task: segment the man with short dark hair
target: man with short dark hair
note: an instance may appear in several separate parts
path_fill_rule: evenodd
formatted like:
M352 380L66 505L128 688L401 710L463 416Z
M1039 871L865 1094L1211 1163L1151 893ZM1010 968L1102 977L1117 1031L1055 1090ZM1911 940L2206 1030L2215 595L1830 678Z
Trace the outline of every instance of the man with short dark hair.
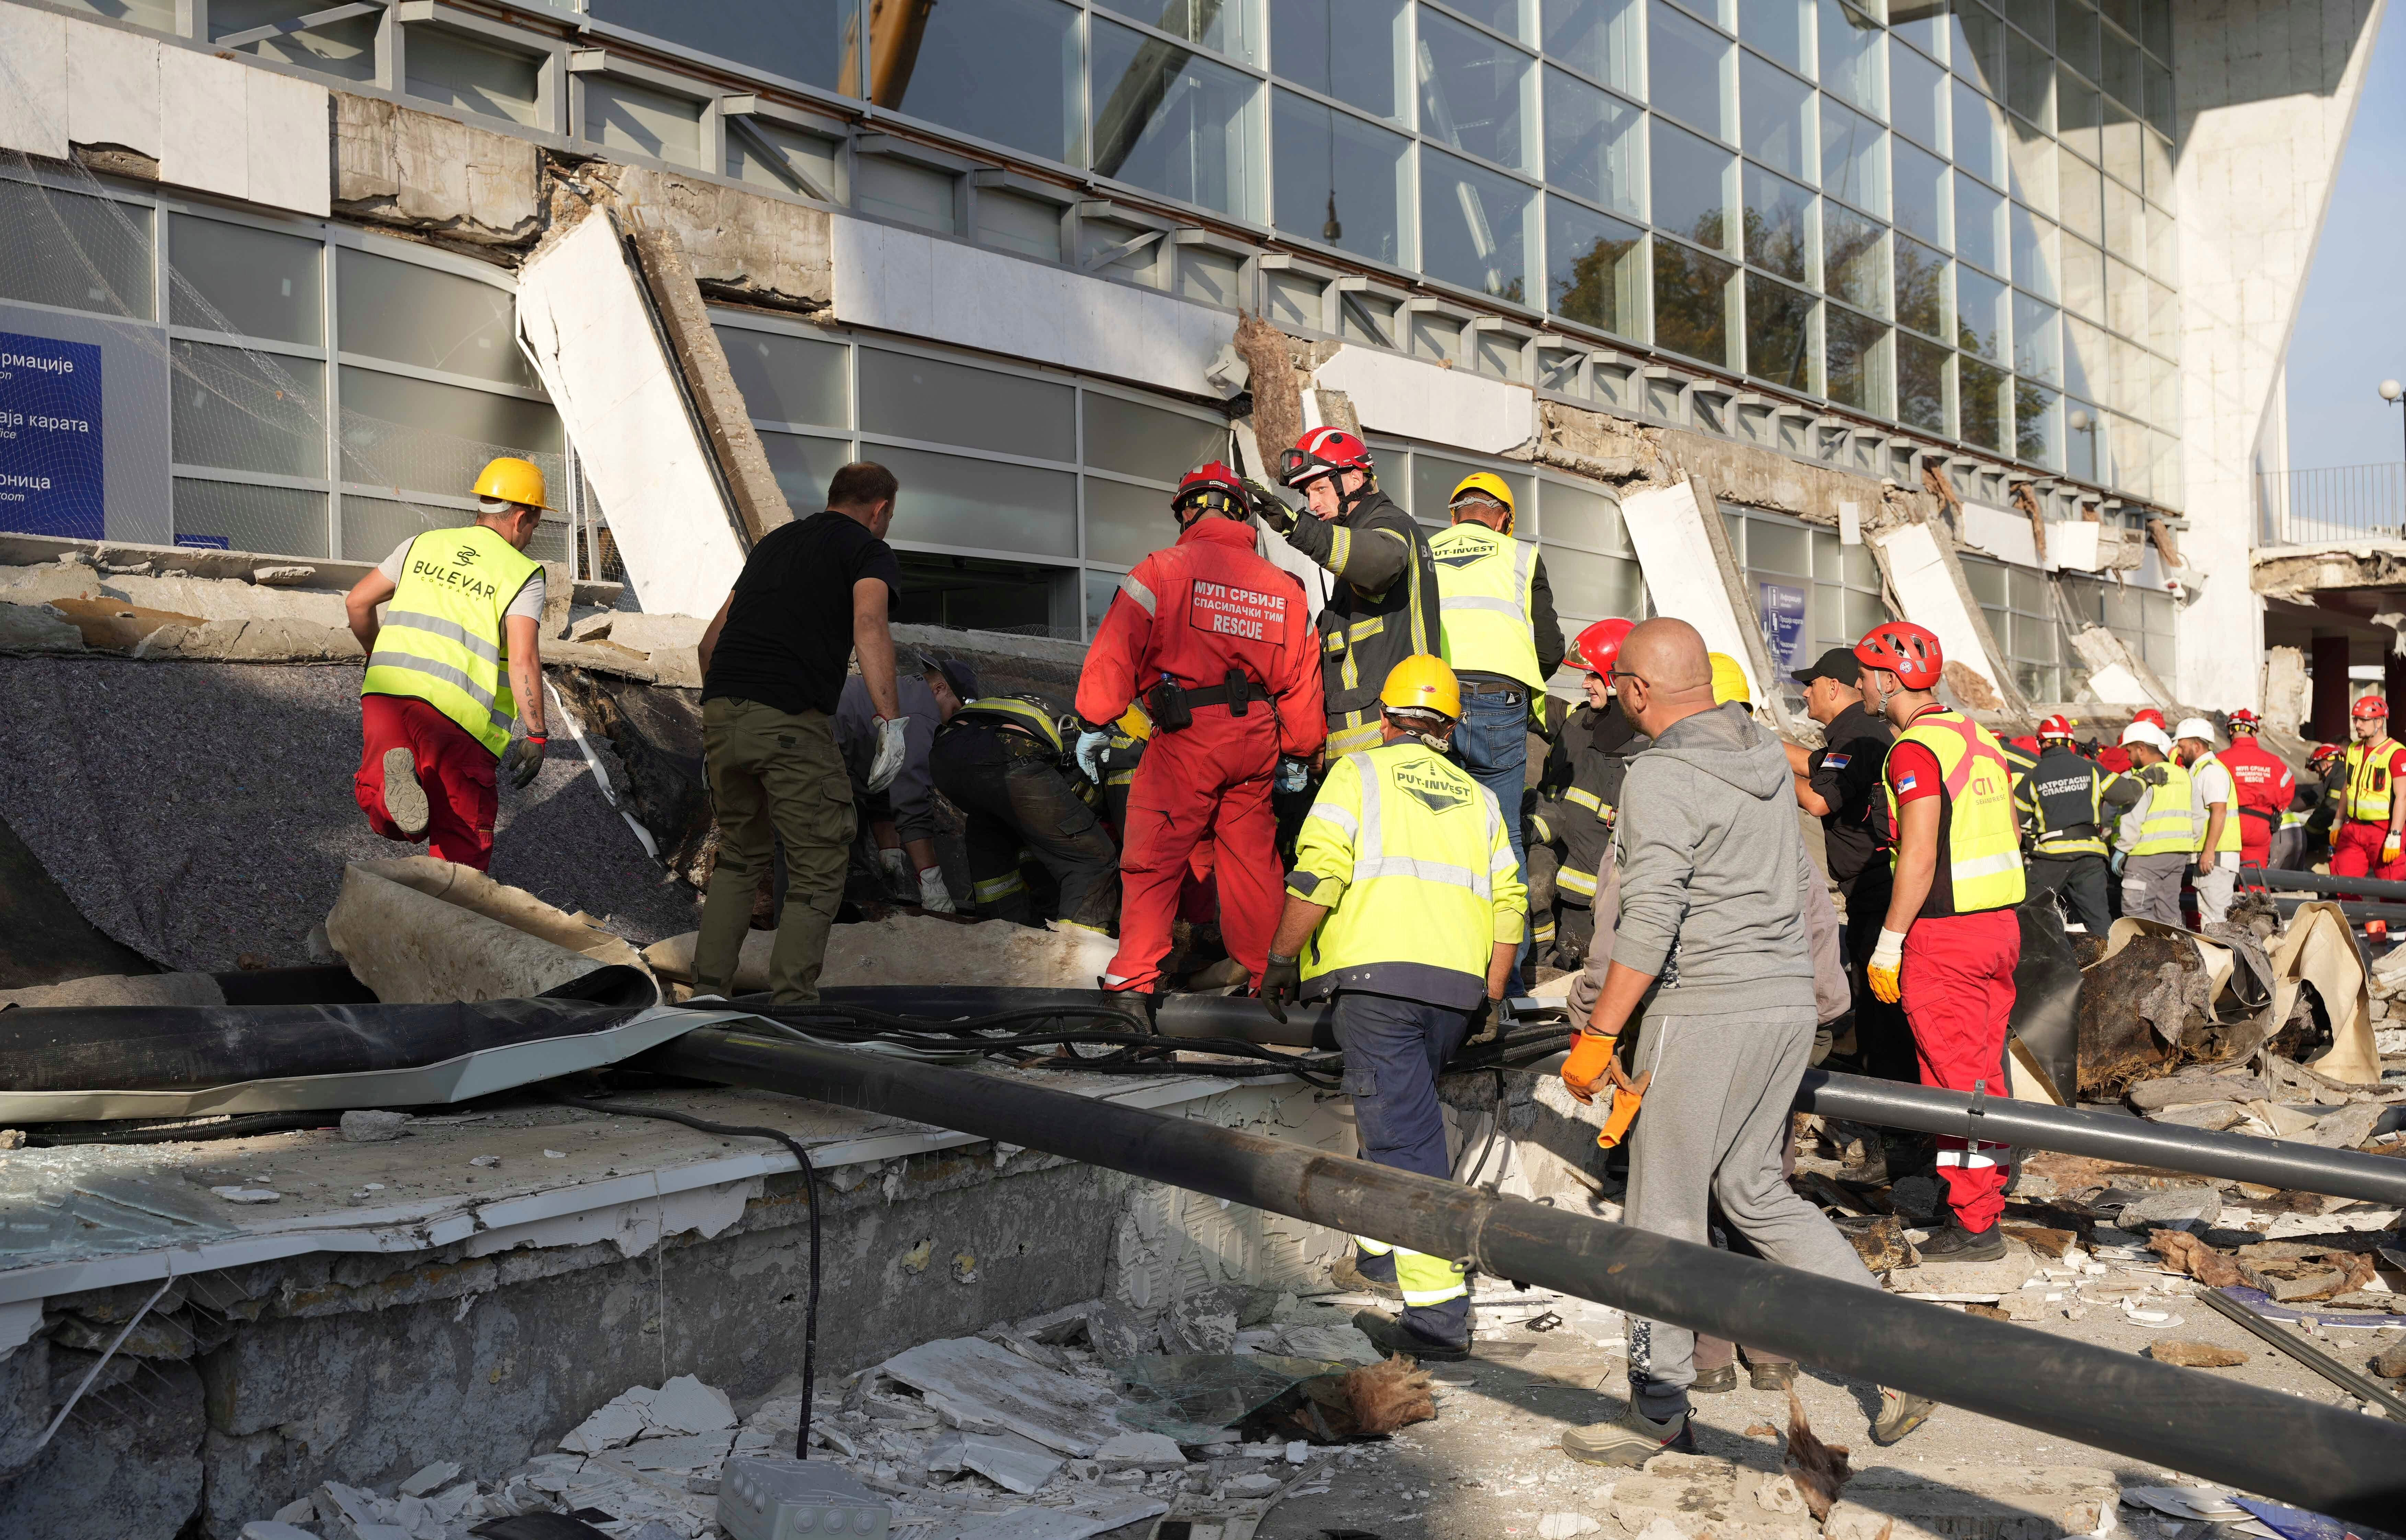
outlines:
M841 900L856 814L832 723L855 650L873 711L877 739L865 785L875 793L892 784L905 757L907 723L899 703L889 608L899 585L899 564L883 538L894 516L898 480L884 467L865 460L842 467L829 483L827 511L780 527L762 537L700 643L706 770L721 842L705 899L694 965L696 996L729 997L758 883L783 842L788 885L770 964L771 990L778 1005L814 1001L828 933Z
M1812 666L1792 675L1804 689L1807 713L1823 728L1824 748L1809 752L1795 744L1785 745L1800 806L1822 821L1830 879L1847 900L1846 949L1853 999L1856 1052L1867 1074L1914 1083L1918 1072L1910 1031L1901 1009L1879 999L1869 988L1866 967L1887 911L1890 879L1888 848L1891 838L1879 773L1894 734L1886 720L1867 711L1857 683L1859 665L1850 646L1829 648Z

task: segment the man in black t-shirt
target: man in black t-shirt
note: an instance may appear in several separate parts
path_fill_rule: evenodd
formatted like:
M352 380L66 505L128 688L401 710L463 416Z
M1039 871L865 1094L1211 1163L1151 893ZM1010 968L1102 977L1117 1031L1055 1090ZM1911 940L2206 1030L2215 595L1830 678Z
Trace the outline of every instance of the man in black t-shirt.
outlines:
M828 939L842 896L856 818L851 784L833 732L833 719L856 649L875 717L877 738L867 789L880 792L895 779L904 758L906 720L899 706L889 611L899 586L899 564L883 538L893 518L898 480L880 464L858 462L840 468L829 485L827 511L780 527L761 538L700 644L706 775L719 832L718 853L707 890L694 964L696 995L733 997L736 968L758 886L782 841L787 867L787 890L771 954L770 982L776 1004L814 1001Z

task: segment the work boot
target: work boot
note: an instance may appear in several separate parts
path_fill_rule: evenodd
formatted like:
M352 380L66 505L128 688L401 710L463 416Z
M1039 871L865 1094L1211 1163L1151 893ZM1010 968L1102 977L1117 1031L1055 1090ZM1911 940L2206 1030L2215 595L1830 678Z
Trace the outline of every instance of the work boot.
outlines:
M1706 1393L1726 1393L1734 1392L1736 1381L1734 1363L1725 1363L1713 1368L1698 1372L1690 1389L1692 1392Z
M1786 1391L1793 1385L1796 1376L1796 1364L1791 1361L1773 1361L1760 1363L1749 1363L1749 1386L1756 1391Z
M1999 1227L1994 1222L1985 1230L1974 1231L1964 1228L1959 1217L1950 1215L1948 1225L1917 1247L1923 1261L1976 1263L2002 1260L2006 1254L2005 1241Z
M1896 1444L1928 1420L1938 1405L1932 1399L1886 1387L1880 1387L1881 1410L1870 1432L1875 1444L1885 1447Z
M1358 1254L1351 1246L1329 1265L1328 1275L1331 1282L1338 1288L1347 1292L1373 1293L1387 1298L1400 1300L1402 1296L1398 1284L1370 1278L1359 1270Z
M383 782L381 799L389 817L405 839L413 841L424 838L430 827L430 810L427 797L417 778L414 754L408 747L394 747L382 755L380 770Z
M1468 1359L1470 1348L1468 1340L1456 1344L1424 1336L1401 1321L1382 1310L1364 1309L1355 1313L1352 1323L1384 1353L1403 1355L1429 1362L1459 1362Z
M1564 1433L1559 1445L1570 1458L1590 1464L1635 1468L1661 1452L1696 1453L1696 1442L1690 1416L1683 1412L1663 1422L1653 1421L1632 1406L1621 1421L1595 1423Z

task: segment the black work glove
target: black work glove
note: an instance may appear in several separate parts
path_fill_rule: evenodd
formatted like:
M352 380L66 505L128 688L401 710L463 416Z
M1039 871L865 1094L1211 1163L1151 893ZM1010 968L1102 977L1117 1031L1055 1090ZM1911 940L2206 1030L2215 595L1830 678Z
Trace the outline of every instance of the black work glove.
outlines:
M1284 1007L1286 1003L1299 998L1301 979L1298 958L1268 954L1258 994L1275 1021L1284 1025L1288 1019Z
M506 775L513 789L525 789L540 772L545 755L547 739L541 735L530 735L511 742L502 761L500 772Z
M1256 480L1245 478L1244 485L1255 515L1281 533L1293 528L1296 516L1293 509L1273 490Z

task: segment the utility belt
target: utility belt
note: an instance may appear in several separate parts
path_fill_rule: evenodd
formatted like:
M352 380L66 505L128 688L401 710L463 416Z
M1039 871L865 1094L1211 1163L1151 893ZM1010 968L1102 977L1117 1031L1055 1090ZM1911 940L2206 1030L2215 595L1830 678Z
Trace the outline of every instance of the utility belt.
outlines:
M1196 709L1224 704L1232 716L1244 716L1253 701L1267 702L1272 699L1267 689L1233 666L1227 671L1221 685L1190 689L1166 677L1144 695L1146 707L1157 730L1177 731L1192 727Z
M1465 695L1513 695L1529 696L1532 692L1525 683L1507 677L1458 673L1457 682L1460 692Z
M2277 828L2282 825L2283 814L2269 809L2243 804L2239 809L2241 816L2259 819L2269 827Z

